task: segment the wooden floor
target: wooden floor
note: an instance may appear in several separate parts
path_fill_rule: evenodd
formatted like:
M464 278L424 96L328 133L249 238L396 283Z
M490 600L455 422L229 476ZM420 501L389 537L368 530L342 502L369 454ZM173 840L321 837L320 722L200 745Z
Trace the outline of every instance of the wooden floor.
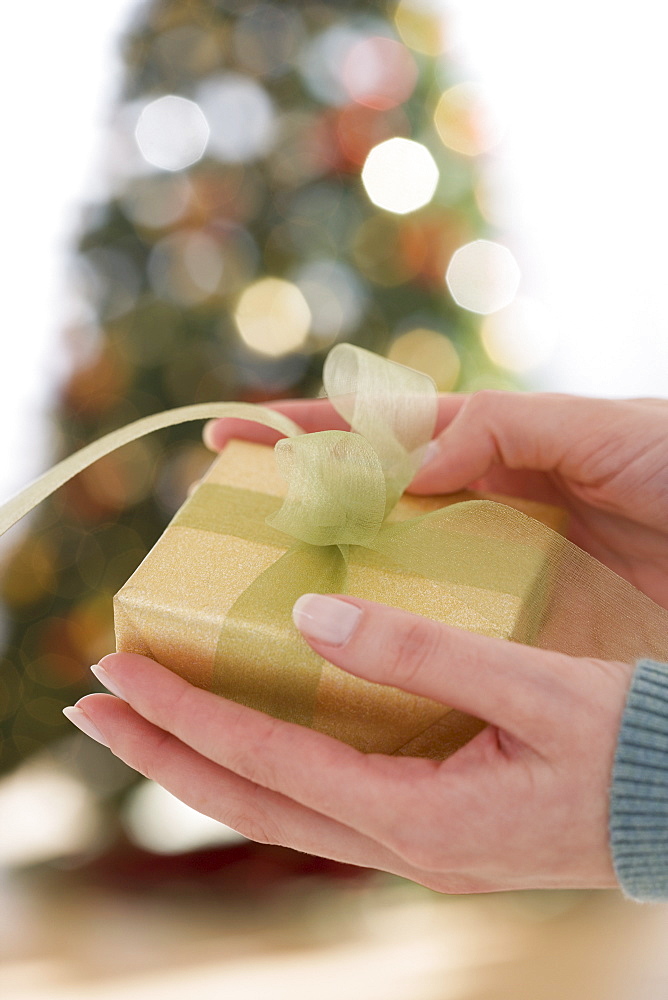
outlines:
M203 889L201 881L128 885L65 870L40 869L0 874L0 997L4 1000L274 1000L586 1000L665 1000L668 996L668 907L632 905L615 893L527 893L472 897L443 897L391 877L371 875L362 878L334 879L320 875L275 883L270 890L219 884Z

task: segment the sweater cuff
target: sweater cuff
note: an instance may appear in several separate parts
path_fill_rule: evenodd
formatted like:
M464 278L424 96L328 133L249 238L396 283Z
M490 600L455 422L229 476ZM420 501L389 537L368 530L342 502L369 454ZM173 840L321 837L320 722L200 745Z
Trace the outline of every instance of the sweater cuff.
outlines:
M668 901L668 665L644 659L637 665L622 718L613 770L610 807L610 840L613 862L621 888L627 896L638 901Z

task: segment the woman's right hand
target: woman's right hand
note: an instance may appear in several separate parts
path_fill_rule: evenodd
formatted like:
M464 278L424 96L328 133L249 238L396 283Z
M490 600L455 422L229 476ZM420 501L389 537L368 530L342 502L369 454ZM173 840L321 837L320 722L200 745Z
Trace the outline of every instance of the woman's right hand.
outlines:
M668 400L606 400L554 394L483 391L472 395L454 394L440 397L437 433L426 462L409 489L416 494L447 494L467 488L523 497L560 505L570 513L569 538L664 607L668 607ZM327 400L295 400L270 404L309 431L347 427ZM238 421L211 421L204 438L213 450L220 450L231 436L273 443L276 433Z

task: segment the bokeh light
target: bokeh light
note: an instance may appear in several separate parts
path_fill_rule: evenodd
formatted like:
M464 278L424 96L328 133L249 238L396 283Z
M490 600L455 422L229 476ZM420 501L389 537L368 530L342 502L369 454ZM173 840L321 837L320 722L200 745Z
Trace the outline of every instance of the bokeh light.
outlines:
M35 603L45 595L51 594L57 589L55 565L55 552L52 544L43 538L29 538L19 552L15 553L4 563L5 569L3 576L0 580L0 596L12 611Z
M531 371L547 363L553 355L558 339L558 331L556 323L546 307L541 303L519 295L510 305L486 317L481 324L481 340L488 354L494 363L513 372L524 373Z
M205 300L217 290L223 276L224 266L223 256L218 242L206 233L198 230L183 230L165 237L152 248L148 263L148 274L152 289L158 298L177 303L189 305Z
M151 492L156 462L158 458L156 442L150 438L133 441L117 451L102 458L80 474L80 485L84 488L89 499L108 511L121 510L144 499ZM125 537L124 542L128 549L133 548ZM138 535L135 542L140 543Z
M505 130L503 124L492 116L490 105L481 86L475 83L465 82L451 87L442 94L437 104L434 114L434 122L440 138L445 146L457 152L471 157L487 152L500 142Z
M403 220L391 215L379 215L368 219L358 227L353 240L353 258L356 266L364 277L378 286L390 288L404 283L417 275L421 263L409 254L397 253L397 248L401 246Z
M199 443L189 442L177 445L166 454L159 474L156 480L156 497L160 507L170 520L186 498L191 485L199 480L207 470L211 463L211 456Z
M249 401L263 402L270 398L275 398L289 394L294 396L294 387L305 377L311 360L305 349L300 349L300 353L289 353L279 357L263 355L247 350L243 344L239 360L235 367L235 375L243 389L243 398Z
M344 86L351 99L373 109L386 110L402 103L409 98L415 87L418 75L417 66L409 51L402 45L393 39L377 36L372 36L358 41L350 47L341 71Z
M239 19L234 28L233 40L235 53L241 64L249 71L263 77L279 77L293 68L305 35L305 28L301 17L296 10L283 8L275 4L262 2L253 5Z
M336 119L336 137L340 152L352 166L361 167L372 148L385 140L395 137L409 137L411 130L410 121L403 107L395 107L382 112L357 103L350 103L339 110Z
M234 163L249 162L265 155L272 147L276 132L276 115L273 102L264 87L251 77L232 72L210 77L198 88L197 99L207 119L210 129L209 152L223 162Z
M350 97L342 77L342 68L346 63L349 53L356 43L365 38L365 34L351 24L342 23L331 26L314 37L302 48L299 59L299 68L305 84L312 96L322 103L332 106L342 106L349 101Z
M124 825L131 840L142 848L160 854L173 854L218 845L243 842L246 838L222 824L190 807L159 785L145 779L132 792L124 808L123 815Z
M99 829L100 818L92 797L75 778L40 760L23 766L15 773L4 778L0 784L0 869L13 866L30 865L87 850Z
M197 103L177 95L166 95L147 104L139 116L135 131L136 142L145 160L149 163L164 170L178 171L198 161L203 155L209 139L209 126L202 110Z
M132 257L119 248L103 247L93 247L87 253L80 255L76 266L77 274L76 279L81 289L85 289L91 302L94 303L100 317L106 321L118 318L126 313L136 305L141 289L141 282Z
M287 206L284 228L292 251L297 250L301 258L308 259L336 255L342 248L349 245L365 215L359 199L328 180L302 187L292 198Z
M466 242L472 235L471 229L466 219L459 211L433 208L428 212L421 212L400 221L398 228L398 253L412 275L416 276L424 289L433 289L435 294L442 294L444 273L455 250Z
M141 178L134 178L120 196L120 202L125 212L139 226L155 229L159 229L173 225L184 215L188 206L192 188L185 175L176 173L157 175Z
M304 110L296 110L281 115L278 122L276 138L268 164L272 179L280 186L288 188L297 187L325 173L333 164L336 158L336 152L320 118L312 112Z
M435 192L439 177L438 167L429 150L422 144L405 138L395 137L379 144L370 151L362 170L362 180L370 200L379 207L396 214L407 214L429 203Z
M304 295L294 283L274 277L266 277L252 284L242 293L235 311L235 321L243 341L254 350L266 355L277 357L298 349L305 343L311 323L311 314Z
M152 56L163 77L169 81L174 92L186 87L192 76L212 71L220 64L222 52L217 34L208 30L206 24L182 23L165 24L165 30L155 37L152 47Z
M451 391L456 387L461 367L459 356L451 340L446 336L433 329L417 327L399 335L392 343L387 355L391 360L428 374L435 382L438 390L442 392Z
M321 259L307 263L295 273L294 279L308 306L311 314L311 337L315 339L319 348L323 348L356 329L360 322L368 300L368 294L360 279L352 268L334 259Z
M399 34L406 45L418 52L430 56L438 56L445 50L447 41L443 19L444 5L443 0L400 0L394 15L395 25Z
M491 240L476 240L459 248L453 255L446 271L446 283L453 298L461 307L480 314L489 314L506 306L513 300L519 285L521 274L518 264L508 248Z

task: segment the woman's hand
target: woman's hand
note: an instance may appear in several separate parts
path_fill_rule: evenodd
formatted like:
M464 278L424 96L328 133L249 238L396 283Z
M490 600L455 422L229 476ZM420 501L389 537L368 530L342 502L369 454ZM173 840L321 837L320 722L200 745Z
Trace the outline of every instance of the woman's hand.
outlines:
M558 504L570 512L569 538L663 606L668 606L668 400L601 400L553 394L484 391L470 396L456 394L440 397L437 433L428 463L412 483L411 492L423 494L451 493L466 488L512 495ZM309 431L346 426L328 401L301 400L272 404ZM205 440L216 451L233 435L273 443L277 434L239 421L214 421L207 426Z
M318 732L277 720L199 689L142 656L112 653L94 669L100 680L120 698L97 694L84 697L67 715L87 733L110 747L115 754L195 808L231 826L249 838L403 875L436 890L454 893L533 888L613 887L616 883L608 845L607 801L615 744L632 668L626 664L570 657L461 631L411 614L358 599L305 594L295 605L295 620L314 650L353 674L437 700L490 722L488 726L446 762L363 754Z

